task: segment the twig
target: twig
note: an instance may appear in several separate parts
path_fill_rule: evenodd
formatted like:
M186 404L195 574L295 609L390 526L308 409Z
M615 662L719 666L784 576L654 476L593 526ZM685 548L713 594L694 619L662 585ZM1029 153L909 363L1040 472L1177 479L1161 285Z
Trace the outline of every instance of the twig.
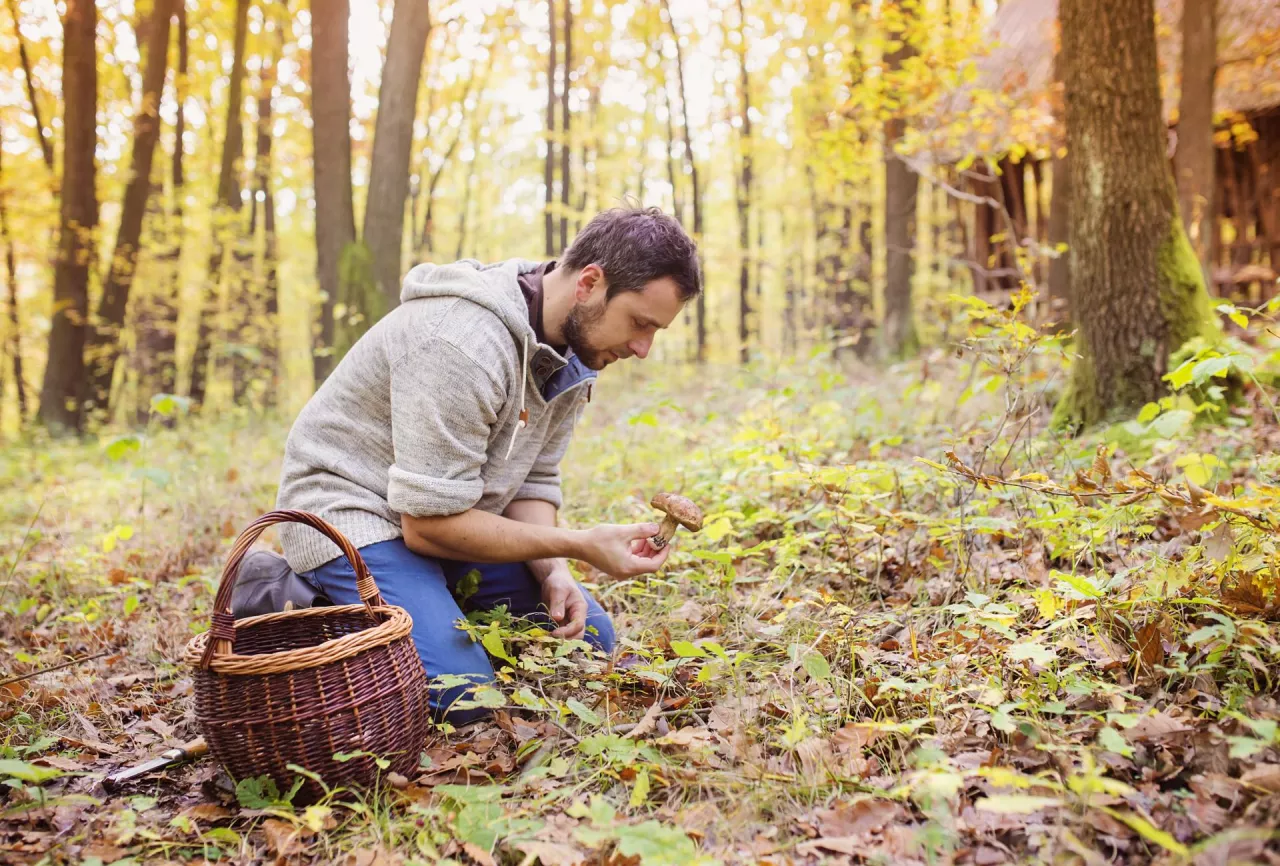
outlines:
M2 686L36 677L42 674L55 671L107 656L112 652L107 650L93 655L71 660L63 663L24 674L11 677L0 681L0 686Z
M12 584L12 578L25 551L25 547L35 523L39 517L47 500L47 495L41 502L29 525L19 546L13 563L9 569L4 587L0 591L0 605L7 599L9 589Z

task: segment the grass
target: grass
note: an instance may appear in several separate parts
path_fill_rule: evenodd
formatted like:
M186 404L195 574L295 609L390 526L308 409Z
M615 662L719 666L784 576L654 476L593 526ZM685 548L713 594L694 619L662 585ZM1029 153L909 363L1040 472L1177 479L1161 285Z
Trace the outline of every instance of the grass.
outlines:
M1136 421L1071 440L1044 430L1048 399L1063 382L1059 350L991 310L978 309L965 354L875 371L819 359L706 374L678 370L605 376L565 464L568 523L650 520L649 497L662 488L684 492L708 512L703 533L686 535L661 576L621 582L583 571L615 619L629 668L496 618L514 666L502 664L495 720L432 737L418 778L302 808L255 784L230 787L209 760L153 777L115 798L95 786L101 775L196 733L182 646L205 622L223 558L238 530L272 505L286 419L252 412L154 425L144 436L80 443L27 442L5 451L0 523L4 656L13 675L104 652L105 656L0 688L5 856L28 862L301 859L322 862L681 863L958 862L1171 862L1276 858L1280 789L1277 688L1280 648L1274 617L1276 423L1265 388L1250 384L1243 402L1223 412L1209 373ZM1269 364L1259 348L1240 358Z

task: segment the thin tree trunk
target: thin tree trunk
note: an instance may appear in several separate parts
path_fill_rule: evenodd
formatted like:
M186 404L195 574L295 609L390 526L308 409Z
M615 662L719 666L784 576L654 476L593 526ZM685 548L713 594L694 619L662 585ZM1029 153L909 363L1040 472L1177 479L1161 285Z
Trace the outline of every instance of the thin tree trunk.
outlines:
M171 204L167 222L168 247L161 258L166 267L167 279L158 280L155 289L143 297L136 326L138 336L140 389L144 398L156 393L171 394L176 393L176 341L182 280L181 263L184 235L184 159L185 109L189 55L185 0L176 0L175 25L178 56L174 87L175 112L174 141L171 165ZM150 411L145 403L139 407L138 421L145 424Z
M80 432L82 421L81 403L84 374L84 348L89 307L89 282L91 265L95 258L95 236L98 220L95 168L97 91L96 10L93 0L67 0L63 20L63 66L64 138L59 250L55 268L53 313L39 411L40 420L53 432Z
M690 175L693 216L693 235L696 242L701 243L704 228L701 191L698 170L692 147L682 49L671 12L669 0L662 0L662 5L670 28L675 49L677 76L682 117L682 132L685 155ZM700 261L700 277L705 289L696 298L697 333L696 340L696 359L700 364L706 360L707 329L706 324L706 311L705 270Z
M736 200L739 229L739 358L741 363L746 363L749 359L750 271L752 258L750 225L753 177L752 150L752 130L750 112L750 83L746 63L745 9L743 0L737 0L739 32L740 36L738 54L740 77L741 101L740 171L736 192Z
M1166 130L1162 114L1152 0L1066 0L1061 7L1062 61L1072 191L1070 245L1074 314L1080 330L1069 385L1054 415L1058 423L1089 424L1136 408L1163 395L1169 355L1194 335L1214 336L1217 328L1199 266L1177 213L1175 185L1166 158Z
M547 80L547 105L546 116L547 146L544 168L545 200L544 205L545 239L545 254L549 259L556 255L555 246L553 208L554 191L556 123L555 114L555 103L556 51L557 38L555 8L556 0L547 0L548 20L548 29L550 41Z
M213 240L203 305L200 313L196 347L193 358L189 394L194 406L201 406L205 399L210 370L210 358L224 268L229 246L234 247L240 239L241 182L240 173L243 151L243 86L249 0L236 0L236 8L232 67L229 78L226 130L222 151L217 197L213 217Z
M914 323L912 292L914 263L918 177L896 153L896 146L905 132L905 121L899 117L892 117L884 125L886 282L884 296L883 351L888 358L900 358L914 353L917 347L917 339ZM885 67L891 73L895 73L914 52L904 32L892 35L902 43L885 58Z
M1217 0L1185 0L1183 7L1181 85L1177 131L1178 142L1174 162L1180 212L1207 284L1210 274L1211 235L1214 230L1215 147L1213 141L1213 105L1216 62Z
M269 67L264 68L262 86L257 103L257 124L255 150L256 198L261 197L263 209L263 266L265 310L265 337L260 343L263 354L262 369L268 378L263 401L270 406L276 403L281 374L279 358L279 340L276 220L272 183L273 109L273 97L276 80L276 68L274 63ZM278 50L283 48L283 32Z
M38 99L30 60L25 40L21 33L20 12L16 0L7 0L9 10L13 19L15 36L17 42L20 62L23 71L29 103L35 126L35 131L44 161L52 176L55 172L54 150L45 126Z
M671 102L669 89L664 79L662 86L666 119L665 127L666 135L666 147L668 180L672 190L672 202L673 214L679 222L684 223L684 216L677 176L678 171L674 152L675 148L675 140L673 116L673 108Z
M8 221L7 196L3 182L3 172L0 168L0 242L4 244L5 266L8 289L7 295L9 328L8 350L10 354L18 404L18 414L19 428L25 423L28 414L26 387L23 368L17 278L16 257L13 240ZM4 395L0 392L0 403ZM0 158L4 149L0 148Z
M571 189L571 123L570 100L570 81L572 66L572 33L573 23L572 0L564 0L565 4L563 22L564 44L564 53L562 69L561 114L562 139L560 145L561 170L560 187L561 206L560 227L560 250L568 248L568 219Z
M415 116L424 55L431 26L428 0L396 0L379 91L379 99L362 236L371 258L372 272L387 311L399 304L401 258L405 205L409 190L409 170Z
M313 367L316 384L322 383L336 363L339 349L335 307L343 295L341 265L344 253L356 243L351 171L350 110L351 89L348 71L348 0L311 0L312 42L312 85L311 102L316 208L316 236L318 281L323 296L319 342L313 354Z
M462 113L457 129L437 168L431 173L425 194L426 200L426 208L422 226L422 233L420 241L420 250L428 254L434 253L434 210L436 189L458 146L467 122L466 103L473 91L484 94L492 67L492 53L486 59L483 72L479 76L473 71L465 86L463 95L459 102ZM479 107L479 97L477 97L477 111Z
M176 0L155 0L146 38L146 52L140 103L135 119L129 177L123 194L120 223L113 254L98 306L93 329L89 334L86 355L88 370L89 398L96 409L109 410L109 397L116 364L120 352L129 299L137 264L143 220L151 191L152 162L160 130L159 105L167 71L170 24Z

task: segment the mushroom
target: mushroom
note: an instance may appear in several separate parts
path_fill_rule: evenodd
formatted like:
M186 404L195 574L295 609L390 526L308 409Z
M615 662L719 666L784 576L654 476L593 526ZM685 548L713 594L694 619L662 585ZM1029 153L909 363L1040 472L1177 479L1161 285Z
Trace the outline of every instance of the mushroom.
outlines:
M665 515L658 533L649 539L652 546L657 550L663 549L675 534L679 524L694 532L701 530L703 523L703 512L688 498L672 493L663 492L655 495L651 501L651 506Z

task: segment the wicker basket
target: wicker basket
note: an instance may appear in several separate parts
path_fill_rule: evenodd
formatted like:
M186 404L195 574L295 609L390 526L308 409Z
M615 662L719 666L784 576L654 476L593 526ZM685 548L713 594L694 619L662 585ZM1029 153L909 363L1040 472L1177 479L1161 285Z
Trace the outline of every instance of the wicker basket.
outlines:
M209 630L189 641L184 658L193 667L197 723L215 758L235 780L268 775L283 793L300 775L286 766L292 763L320 776L328 787L371 785L379 772L378 757L391 761L388 769L410 776L416 768L426 739L429 716L427 684L423 668L410 636L412 621L405 609L384 604L373 579L359 553L339 531L315 515L299 511L274 511L259 518L239 536L224 569ZM354 568L361 604L309 608L234 620L229 605L242 558L265 529L281 522L300 522L325 534L339 546ZM306 802L322 795L324 787L308 779L295 800Z

